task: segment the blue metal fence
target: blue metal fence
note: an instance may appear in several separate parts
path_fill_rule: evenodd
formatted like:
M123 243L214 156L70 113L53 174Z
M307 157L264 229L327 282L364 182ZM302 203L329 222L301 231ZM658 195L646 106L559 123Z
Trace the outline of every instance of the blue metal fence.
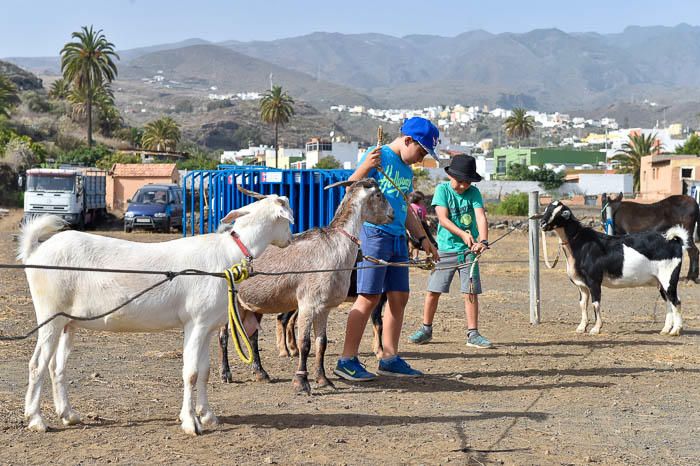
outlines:
M352 170L282 170L265 167L220 165L218 170L198 170L189 172L184 176L182 184L183 194L183 236L215 232L221 219L230 211L255 201L237 190L237 185L262 194L275 194L287 196L294 213L295 223L291 226L294 234L311 228L328 226L344 194L344 188L338 187L328 190L323 188L335 182L345 180L352 174Z

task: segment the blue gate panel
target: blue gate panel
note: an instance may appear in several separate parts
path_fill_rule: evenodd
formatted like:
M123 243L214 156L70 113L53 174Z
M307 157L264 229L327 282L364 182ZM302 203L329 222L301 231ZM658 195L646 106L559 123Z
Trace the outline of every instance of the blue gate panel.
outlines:
M254 192L287 196L294 213L295 223L292 227L292 233L298 233L312 228L328 226L344 194L344 187L337 187L327 190L323 189L328 185L345 180L351 176L352 170L282 170L265 167L257 167L220 165L218 170L197 170L189 172L184 176L182 184L184 204L183 215L183 236L215 232L221 219L231 211L256 201L236 189L239 185Z

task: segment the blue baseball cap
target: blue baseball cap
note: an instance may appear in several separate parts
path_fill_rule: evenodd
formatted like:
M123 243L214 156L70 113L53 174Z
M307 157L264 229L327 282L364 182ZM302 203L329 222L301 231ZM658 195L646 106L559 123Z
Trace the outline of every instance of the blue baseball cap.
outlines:
M439 129L430 121L421 117L413 117L405 120L401 128L401 133L406 136L410 136L425 149L428 154L437 160L437 156L435 149L439 142Z

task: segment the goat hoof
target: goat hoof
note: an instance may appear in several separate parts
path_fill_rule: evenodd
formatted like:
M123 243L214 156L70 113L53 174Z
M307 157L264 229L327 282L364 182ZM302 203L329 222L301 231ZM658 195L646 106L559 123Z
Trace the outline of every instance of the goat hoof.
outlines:
M60 417L64 426L70 426L75 425L81 423L81 419L80 415L76 412L72 410L71 410L65 415Z
M668 335L672 329L664 327L659 333L661 335Z
M189 419L182 422L181 427L185 434L195 436L202 435L202 429L200 421L194 416L190 416Z
M259 369L261 370L256 370L254 373L256 383L257 382L270 383L271 379L267 372L263 369Z
M41 415L32 416L28 424L27 429L31 431L42 433L46 432L48 428Z
M223 383L233 383L233 380L232 375L230 371L226 371L221 373L221 379Z
M683 327L676 327L678 328L673 328L669 333L670 336L680 336L682 328Z
M310 396L311 392L311 387L306 377L295 376L293 380L293 385L295 392L299 394L303 392Z
M591 335L596 335L600 333L600 329L595 327L591 329L589 333Z
M214 426L218 424L218 418L214 415L212 411L208 411L200 418L201 422L202 425L209 426Z
M578 327L577 327L575 331L580 334L583 333L585 333L586 329L585 325L584 327L580 326Z
M321 376L316 379L317 387L318 388L323 388L328 387L334 389L336 389L335 385L325 376Z
M280 358L284 358L289 357L291 356L289 352L285 349L286 350L281 350L278 355Z
M299 351L298 349L294 349L290 351L290 357L297 357L299 355Z

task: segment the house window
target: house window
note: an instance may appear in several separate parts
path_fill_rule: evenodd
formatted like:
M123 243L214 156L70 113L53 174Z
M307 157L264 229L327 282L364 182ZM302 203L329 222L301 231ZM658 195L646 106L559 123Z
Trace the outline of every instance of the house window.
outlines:
M506 157L504 156L499 156L497 159L497 174L501 175L506 173Z
M690 167L682 167L681 170L681 178L684 179L694 179L694 168Z

